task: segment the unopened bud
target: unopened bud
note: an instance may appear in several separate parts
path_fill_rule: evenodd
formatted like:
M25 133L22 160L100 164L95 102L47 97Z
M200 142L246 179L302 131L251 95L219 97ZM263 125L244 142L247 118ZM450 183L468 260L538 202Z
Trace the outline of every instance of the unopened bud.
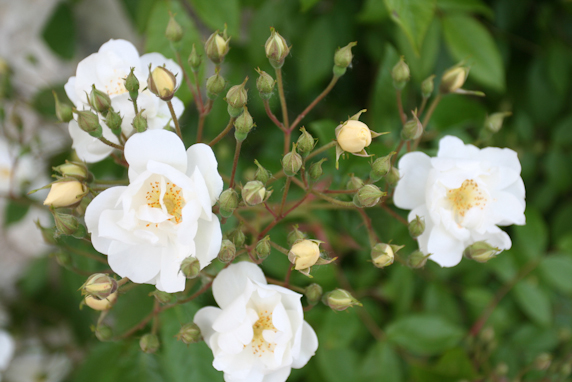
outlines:
M335 289L335 290L328 292L323 296L322 301L325 305L329 306L332 310L341 311L345 310L350 307L357 305L362 307L362 304L356 299L347 291L342 289Z
M58 264L59 265L65 268L69 268L72 264L72 260L71 255L67 252L62 251L58 251L56 252L51 254L50 256L54 258Z
M372 135L370 130L366 124L360 121L354 120L348 120L336 128L335 132L337 141L342 150L348 152L356 154L363 152L364 148L370 146L372 139Z
M87 295L84 299L84 303L91 308L98 311L103 311L111 309L115 303L117 299L118 293L116 290L115 292L104 298L100 298L96 296L91 295Z
M75 216L69 214L65 214L60 212L55 211L53 212L55 224L57 231L57 235L65 235L72 236L78 238L82 238L86 236L86 229L78 220Z
M497 133L502 127L504 119L505 118L512 115L512 113L510 112L498 112L492 114L486 118L485 123L485 128L489 131L493 133Z
M371 166L372 168L370 172L370 179L374 182L376 182L388 174L392 166L391 163L392 157L397 153L393 152L388 155L383 157L378 158L373 162Z
M351 51L352 47L356 46L358 42L352 42L347 45L337 50L334 56L334 74L338 77L344 74L347 67L350 66L353 58L353 55ZM337 71L336 69L337 66Z
M230 88L226 95L226 100L228 104L228 111L230 116L235 118L239 116L243 112L243 108L246 104L248 99L247 91L245 88L246 83L248 80L248 76L242 84L233 86Z
M108 94L100 90L96 89L95 85L92 85L92 89L89 95L88 99L90 106L98 112L105 115L111 106L111 100Z
M108 341L112 338L113 334L112 330L111 329L108 325L103 324L99 324L94 330L95 335L97 339L103 342Z
M476 261L482 263L484 263L493 258L502 250L489 244L485 241L478 241L467 247L464 251L463 255L468 258Z
M306 238L306 234L299 230L297 225L294 225L292 231L288 234L287 238L287 242L290 247L292 247L293 246L295 242L303 240Z
M178 22L175 19L173 14L171 14L170 17L165 33L165 35L168 40L173 42L177 42L181 40L183 36L183 32L182 28Z
M209 99L214 100L217 98L224 89L226 85L226 81L217 71L214 75L208 78L206 84L207 95Z
M327 159L328 158L324 158L316 162L312 163L309 168L308 173L311 179L315 181L321 177L323 173L322 165Z
M540 370L545 370L549 368L552 362L552 355L548 353L541 353L536 357L534 361L534 365L535 369Z
M232 241L236 247L243 247L246 239L245 235L242 228L242 225L239 225L238 227L231 231L228 235L228 239Z
M302 154L306 154L310 153L313 149L316 143L316 142L312 135L303 127L299 130L302 132L297 141L297 147L298 151Z
M241 141L245 140L248 134L255 124L253 123L253 119L249 112L248 113L248 109L245 105L243 108L243 113L238 117L236 119L234 123L235 129L235 137L237 141Z
M199 70L201 63L201 57L197 52L194 44L193 43L191 52L188 59L188 62L191 68L195 73Z
M423 133L423 126L414 113L414 118L407 121L403 126L401 134L401 138L404 140L415 140L419 138Z
M431 75L426 79L422 82L421 87L422 97L426 99L430 97L432 94L434 90L434 81L435 75Z
M292 246L288 254L288 258L291 263L294 264L296 270L306 269L312 266L317 262L320 257L319 241L305 239L297 242Z
M256 244L255 251L256 257L260 260L267 258L271 251L270 236L266 236Z
M274 68L280 68L283 66L285 58L289 53L290 48L289 48L285 39L273 28L271 28L271 36L267 40L265 44L265 49L266 55L269 61Z
M69 104L61 102L60 101L56 92L52 91L53 95L55 99L55 109L57 118L62 122L66 123L72 120L73 119L73 115L72 108Z
M132 124L134 128L137 132L141 133L146 131L148 127L148 123L147 119L144 115L143 117L144 108L137 113L133 119Z
M68 180L66 181L56 182L52 183L51 188L43 204L56 208L73 207L80 203L81 199L87 194L87 189L82 183L77 180Z
M420 236L425 230L425 223L424 219L417 215L416 215L415 219L410 222L409 221L408 227L409 233L411 237L415 239L416 238Z
M365 183L364 182L361 178L357 177L352 174L351 173L350 178L346 185L346 189L349 190L357 190L364 186Z
M442 76L440 85L439 89L440 93L445 94L452 93L460 89L464 84L468 75L469 71L468 67L462 66L456 66L446 71Z
M142 351L149 354L155 353L159 348L160 344L157 335L150 333L149 333L142 336L139 343Z
M571 361L569 361L560 367L560 372L564 378L570 376L571 373L572 375L572 365Z
M38 219L35 222L36 226L40 231L43 239L46 244L53 245L57 245L56 232L56 228L54 227L43 227Z
M296 144L293 144L292 151L283 156L282 163L283 171L286 176L292 176L296 175L302 166L303 162L301 155L297 153L296 148Z
M385 179L387 183L390 187L394 187L398 182L400 178L400 174L396 167L392 167L389 172L386 176Z
M219 252L218 257L219 260L224 263L228 263L232 261L235 257L236 253L236 247L234 243L231 241L226 239L222 241L221 248Z
M200 263L198 259L192 256L189 256L182 261L180 270L184 274L187 279L193 279L197 277L200 273L201 268Z
M398 63L393 67L391 75L392 75L394 87L399 90L403 89L409 80L410 78L410 70L408 66L405 62L403 57L401 57Z
M157 302L161 304L165 304L171 301L171 294L163 291L157 290L153 291L149 295L154 297Z
M322 297L323 293L323 289L322 288L319 284L313 283L309 285L305 289L304 293L307 299L309 305L315 305L319 302Z
M239 200L238 193L234 189L231 188L224 190L221 194L219 198L219 211L222 216L227 218L231 216L236 208L238 207Z
M106 274L101 273L97 273L90 276L85 283L81 287L83 295L91 295L100 299L104 299L108 297L113 293L117 292L118 286L117 281Z
M378 243L371 249L371 257L374 265L378 268L383 268L393 264L394 260L394 254L393 250L389 244L383 243Z
M168 101L172 99L175 93L177 82L175 75L170 71L164 67L158 65L149 75L148 80L148 88L151 92L164 101Z
M178 340L188 345L192 343L196 343L202 340L202 337L200 329L195 323L190 323L183 325L179 331L175 336Z
M132 67L130 71L130 74L126 77L125 82L125 87L128 92L131 99L131 100L136 101L138 96L140 84L139 81L134 73L134 67Z
M106 125L110 128L114 135L118 136L121 135L122 131L122 117L116 112L112 109L110 109L107 114L105 121Z
M382 196L386 195L386 193L382 191L376 186L372 184L367 184L359 189L357 193L354 195L353 202L358 208L368 207L372 207L378 204L379 201Z
M74 111L77 115L77 122L79 127L84 131L96 138L100 138L102 135L102 128L100 124L98 115L90 111L85 110L83 111Z
M272 175L267 169L265 169L255 158L254 163L258 166L257 170L255 174L255 180L257 180L263 183L265 185Z
M229 50L229 44L230 38L226 38L226 28L222 35L218 30L211 35L207 40L205 44L205 51L207 56L214 64L219 65L222 63L225 57Z
M257 88L262 99L267 100L272 96L275 84L275 80L267 73L259 69L255 69L259 74L259 78L257 79L256 84Z
M413 252L412 252L408 258L407 261L407 265L411 268L415 269L422 268L426 263L429 256L424 254L421 251L417 250Z
M261 181L254 180L248 182L243 186L242 191L242 197L245 203L250 206L254 206L259 204L265 201L269 195L264 185Z
M82 163L70 162L66 161L66 163L53 168L53 170L58 172L64 177L71 177L80 180L84 180L91 176L88 171L86 166Z

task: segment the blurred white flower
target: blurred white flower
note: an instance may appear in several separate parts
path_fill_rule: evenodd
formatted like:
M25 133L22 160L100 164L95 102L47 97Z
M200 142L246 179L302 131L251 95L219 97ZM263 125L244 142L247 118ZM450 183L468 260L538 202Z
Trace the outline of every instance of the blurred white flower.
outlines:
M71 362L67 356L63 354L47 354L43 351L39 349L34 350L17 356L11 361L4 375L5 379L3 382L59 382L64 380L71 370Z
M194 321L200 328L205 341L214 353L213 368L224 372L224 379L228 382L282 382L287 380L292 368L302 368L314 354L318 346L317 336L308 323L304 321L300 294L276 285L267 285L266 279L261 269L256 264L241 262L229 266L218 274L213 283L213 295L220 308L212 307L204 307L196 313Z
M163 130L152 130L133 135L127 142L125 148L125 157L129 165L129 186L112 187L98 195L88 206L85 219L95 250L108 255L108 261L114 272L135 282L154 284L160 290L172 293L184 290L185 277L180 270L181 263L186 257L193 256L199 260L202 268L208 265L218 254L222 239L221 227L218 218L212 212L212 208L222 190L223 182L217 170L218 164L211 148L204 144L195 144L186 151L182 142L176 134Z
M7 332L1 329L0 330L0 382L2 379L2 374L7 368L13 356L15 348L15 344L13 339L11 335Z
M122 132L128 136L133 132L132 122L135 115L134 106L124 85L125 79L130 73L130 68L135 68L134 73L140 83L139 94L137 100L138 110L144 110L142 114L147 120L149 129L161 129L169 124L174 126L167 104L146 89L150 64L151 70L155 67L165 65L181 82L182 74L180 67L173 61L158 53L151 53L140 56L134 45L125 40L110 40L101 46L98 52L90 55L78 64L76 76L70 77L65 86L66 93L77 109L82 110L90 109L87 96L91 91L94 84L97 89L108 94L111 99L113 108L123 118L122 125ZM82 130L73 119L69 125L69 131L73 141L72 147L76 150L78 157L87 162L97 162L108 156L114 150ZM103 128L103 136L114 143L118 143L118 139L105 124L103 118L99 118ZM176 96L172 101L175 114L179 117L185 108L183 104Z
M399 171L402 177L396 186L394 198L395 205L404 209L411 209L407 220L413 221L417 215L424 218L426 223L425 231L418 238L420 250L426 254L431 254L430 259L445 267L454 266L460 262L464 248L477 241L485 241L501 250L511 248L511 238L497 225L525 224L525 188L520 174L521 166L515 150L490 147L479 149L472 145L465 145L458 137L446 136L440 140L437 157L432 158L421 152L414 152L404 155L399 162Z

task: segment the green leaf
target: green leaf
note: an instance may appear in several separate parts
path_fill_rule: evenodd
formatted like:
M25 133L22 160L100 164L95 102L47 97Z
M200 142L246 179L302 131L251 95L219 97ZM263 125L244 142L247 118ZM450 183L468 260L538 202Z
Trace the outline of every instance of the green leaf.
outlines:
M437 20L433 20L422 44L419 53L415 51L410 42L402 31L399 31L396 36L400 52L405 56L405 61L409 66L411 71L411 75L414 80L419 83L426 79L434 70L435 63L439 52L440 44L440 25Z
M143 33L147 27L150 16L151 16L154 5L158 0L121 0L125 9L130 17L138 32Z
M353 380L358 369L358 353L350 348L346 347L345 348L325 349L321 349L317 352L316 356L321 373L324 377L324 379L330 382L345 382Z
M470 64L472 64L469 77L483 85L499 92L505 91L505 76L502 58L494 40L490 33L482 24L472 17L464 15L446 15L442 20L443 30L447 46L453 58L458 61L465 60Z
M404 380L404 378L400 363L400 359L390 344L386 342L376 342L368 351L363 362L362 367L358 369L360 372L360 379L364 382L368 381L387 382L400 382Z
M515 226L513 229L515 241L515 244L520 250L524 254L530 259L537 258L545 254L548 244L548 229L541 214L537 210L529 208L526 212L526 225L522 226Z
M475 377L475 372L471 362L464 350L459 348L456 348L449 351L443 355L435 366L414 366L412 369L412 373L416 382L457 382L461 380L473 380Z
M223 30L226 23L229 35L238 38L240 17L240 6L238 0L217 0L216 5L210 0L190 0L193 6L193 10L197 12L202 21L213 30Z
M492 9L480 0L437 0L437 8L445 12L464 12L475 13L483 15L490 19L492 19L494 16Z
M25 217L30 207L30 204L18 203L8 199L6 206L4 210L4 228L8 228L7 227L18 222Z
M333 58L336 47L336 43L331 32L332 28L330 21L326 18L320 18L312 25L307 33L300 50L300 58L298 62L298 71L300 75L299 85L302 90L306 91L331 75L333 64Z
M377 23L382 21L388 18L389 14L387 8L384 3L384 0L366 0L363 5L361 10L357 17L358 20L363 23Z
M71 59L74 57L76 41L75 24L73 13L70 3L66 2L61 2L54 10L52 14L45 24L42 32L42 36L44 40L54 53L65 59Z
M552 255L543 259L540 264L539 269L545 283L565 293L572 293L572 256L565 254L560 254L556 255Z
M549 299L545 292L540 289L537 285L533 284L527 280L523 280L516 284L513 290L518 305L529 318L541 326L548 327L552 321L552 312Z
M462 338L464 334L463 330L457 326L447 321L441 317L432 315L411 315L395 321L388 326L386 330L388 340L407 349L409 351L421 355L435 355L456 346Z
M301 11L304 12L308 11L309 10L315 6L320 0L300 0L301 7Z
M435 0L384 0L392 19L400 26L407 36L416 53L418 54L426 33L433 18L436 2Z

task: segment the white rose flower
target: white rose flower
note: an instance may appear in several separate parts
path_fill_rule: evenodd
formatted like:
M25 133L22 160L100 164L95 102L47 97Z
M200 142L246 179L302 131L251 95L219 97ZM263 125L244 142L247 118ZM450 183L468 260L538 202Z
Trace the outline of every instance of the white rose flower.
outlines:
M71 370L72 364L69 358L63 354L48 354L40 349L35 349L15 357L10 364L5 374L7 382L35 382L39 381L48 382L60 382L64 380Z
M230 266L219 273L213 282L213 295L220 308L212 307L204 307L196 313L194 321L200 328L205 341L214 353L213 368L224 372L224 379L228 382L286 382L292 368L302 368L314 354L318 346L317 336L308 323L303 320L303 312L300 300L301 295L290 290L276 285L268 285L261 269L253 263L241 262Z
M108 256L109 265L116 273L137 283L155 284L159 290L171 293L184 290L185 278L180 269L181 262L187 257L194 256L200 261L201 268L207 266L218 254L222 239L222 235L219 220L212 212L212 208L222 190L223 182L217 170L217 162L211 148L204 144L195 144L186 151L182 142L176 134L163 130L151 130L131 136L125 146L125 157L129 165L129 186L111 187L95 197L86 210L85 220L95 249Z
M149 64L152 68L163 65L181 81L182 77L181 68L173 61L158 53L149 53L140 57L138 51L130 42L123 40L111 40L101 46L98 52L87 57L78 64L76 76L70 77L65 86L66 93L70 99L79 110L86 110L90 109L87 96L92 90L92 85L109 95L113 109L123 118L122 125L123 132L128 136L133 132L132 122L135 115L133 104L124 85L125 79L130 73L130 68L135 68L134 73L138 80L140 85L139 95L137 99L138 110L144 110L143 114L147 119L149 129L161 129L168 124L174 126L167 104L147 90L142 90L147 87L147 80L149 72ZM73 146L81 160L88 162L97 162L108 156L114 150L82 130L74 119L69 123L69 131L73 141ZM99 117L103 130L103 136L112 142L118 143L118 139L105 124L103 118ZM171 102L178 118L184 110L184 104L176 97Z
M437 157L432 158L421 152L414 152L404 155L399 162L399 171L402 177L396 186L394 198L395 205L401 208L411 210L408 216L409 221L414 220L417 215L425 219L426 229L418 238L419 248L424 254L431 254L430 259L445 267L450 267L458 264L466 247L477 241L485 241L501 250L509 249L511 245L510 237L497 225L525 224L525 188L520 174L521 166L515 150L491 147L480 149L472 145L465 145L458 137L446 136L440 140Z
M0 330L0 381L2 378L2 371L6 370L13 356L15 348L15 344L13 339L11 335L7 332L1 329Z

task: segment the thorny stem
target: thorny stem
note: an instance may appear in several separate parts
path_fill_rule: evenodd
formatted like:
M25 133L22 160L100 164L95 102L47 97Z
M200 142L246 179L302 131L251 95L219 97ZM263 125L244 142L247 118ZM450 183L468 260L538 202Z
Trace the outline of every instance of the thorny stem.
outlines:
M333 89L339 78L340 77L334 76L333 77L328 85L321 94L317 96L315 100L302 112L298 116L294 121L290 127L290 131L294 130L304 117Z
M235 155L234 153L233 165L231 175L229 188L233 188L234 186L235 175L241 148L242 142L243 141L237 140L236 142Z
M102 136L99 139L101 142L115 149L123 151L124 149L124 147L120 145L114 143Z
M178 119L175 112L171 102L170 99L167 103L173 122L174 122L177 134L182 141L183 139L182 133L180 128Z
M209 143L209 146L213 146L217 143L228 134L228 132L232 129L234 122L237 119L233 117L231 117L228 124L222 132Z

